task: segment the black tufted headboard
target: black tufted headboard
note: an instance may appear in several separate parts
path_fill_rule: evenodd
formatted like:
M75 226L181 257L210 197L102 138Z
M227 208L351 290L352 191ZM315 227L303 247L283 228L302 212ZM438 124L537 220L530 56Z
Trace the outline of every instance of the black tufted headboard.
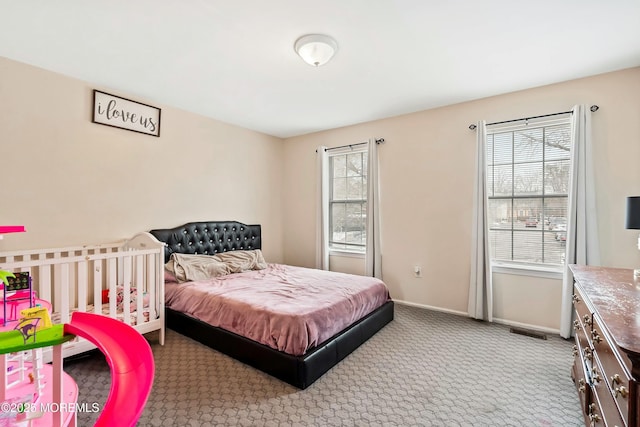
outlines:
M206 221L204 222L192 222L170 229L156 229L149 232L159 240L167 244L165 248L165 263L169 260L171 253L175 252L187 254L196 254L213 255L217 253L235 250L244 250L261 249L261 225L248 225L234 221Z

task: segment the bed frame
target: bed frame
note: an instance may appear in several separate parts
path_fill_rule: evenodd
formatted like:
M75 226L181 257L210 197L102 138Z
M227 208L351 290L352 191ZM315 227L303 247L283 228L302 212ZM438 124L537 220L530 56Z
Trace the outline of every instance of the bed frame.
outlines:
M180 333L301 389L305 389L381 329L394 318L394 304L390 301L344 330L301 356L293 356L206 323L179 312L166 308L166 326ZM172 253L201 254L211 255L225 251L261 249L261 225L248 225L233 221L224 222L192 222L170 229L157 229L149 232L159 241L166 243L165 252L165 263Z

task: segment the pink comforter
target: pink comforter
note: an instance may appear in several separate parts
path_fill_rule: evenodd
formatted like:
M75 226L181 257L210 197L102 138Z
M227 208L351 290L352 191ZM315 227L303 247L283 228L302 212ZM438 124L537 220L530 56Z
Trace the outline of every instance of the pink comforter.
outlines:
M375 278L270 263L266 269L233 274L203 281L180 283L167 283L165 287L166 306L216 326L293 355L301 355L368 314L389 300L389 293L385 283Z

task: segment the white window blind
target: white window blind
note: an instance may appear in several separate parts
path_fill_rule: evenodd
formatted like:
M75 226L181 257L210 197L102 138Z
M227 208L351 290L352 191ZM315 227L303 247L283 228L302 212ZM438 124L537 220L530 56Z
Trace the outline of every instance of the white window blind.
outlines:
M342 152L330 153L329 158L330 186L329 209L329 227L330 231L329 244L330 249L333 249L364 253L366 244L367 167L367 150L351 150L346 153Z
M495 261L552 265L561 265L564 261L571 152L569 118L543 122L487 128L487 156L488 214L491 258Z

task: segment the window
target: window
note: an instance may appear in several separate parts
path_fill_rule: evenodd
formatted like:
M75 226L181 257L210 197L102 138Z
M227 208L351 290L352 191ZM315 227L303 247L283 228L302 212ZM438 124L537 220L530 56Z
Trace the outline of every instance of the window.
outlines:
M564 261L568 203L568 195L571 159L570 124L569 118L535 124L524 124L507 128L487 127L487 171L488 215L491 259L497 261L551 265L561 265Z
M329 249L364 253L366 244L367 179L367 151L359 150L355 150L345 153L330 153L329 158L330 193L329 200L329 227L330 231L329 244Z

